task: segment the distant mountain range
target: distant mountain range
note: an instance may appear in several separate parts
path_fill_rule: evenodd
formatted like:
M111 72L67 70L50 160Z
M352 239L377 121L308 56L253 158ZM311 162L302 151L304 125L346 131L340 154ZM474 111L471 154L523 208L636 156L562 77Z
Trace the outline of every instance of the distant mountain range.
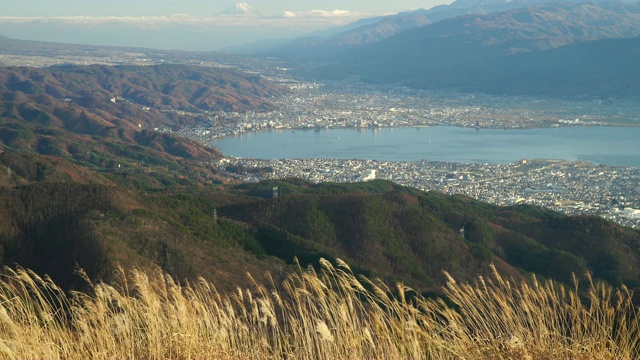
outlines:
M434 23L446 19L467 15L482 15L542 4L554 0L519 0L511 1L503 0L487 1L465 0L458 0L448 5L441 5L427 10L423 9L399 13L394 15L364 19L347 25L311 34L307 37L299 38L265 51L265 54L291 59L299 57L312 60L327 53L332 54L340 53L354 46L373 43L392 37L402 32Z
M553 53L536 54L541 51L587 41L634 37L640 35L640 5L636 3L602 2L598 3L549 3L497 13L456 17L404 32L380 42L360 47L331 59L334 63L308 71L307 76L325 78L359 77L365 81L380 83L396 83L425 88L459 88L504 93L601 95L606 92L598 90L598 82L602 82L602 89L611 89L613 95L629 95L633 87L611 83L623 79L604 75L610 71L606 61L579 57L594 51L603 44L577 46ZM551 80L548 76L529 78L528 71L533 73L549 70L546 74L557 74L565 64L580 64L552 82L541 83L544 79ZM633 49L621 50L625 45L633 47L633 41L616 43L610 47L624 52L606 54L613 58L630 56L635 59ZM581 77L584 71L593 72L578 90L570 76ZM563 78L567 86L554 86ZM617 63L630 64L621 59ZM630 76L636 71L630 68Z
M233 5L218 13L216 16L232 16L253 17L257 17L261 16L256 10L247 3L237 3Z
M405 79L407 85L420 88L446 88L469 92L481 92L493 94L554 95L577 97L600 97L637 98L640 94L640 56L640 36L629 39L610 39L581 42L549 50L512 55L506 55L490 59L485 59L463 66L442 66L425 71L410 79Z

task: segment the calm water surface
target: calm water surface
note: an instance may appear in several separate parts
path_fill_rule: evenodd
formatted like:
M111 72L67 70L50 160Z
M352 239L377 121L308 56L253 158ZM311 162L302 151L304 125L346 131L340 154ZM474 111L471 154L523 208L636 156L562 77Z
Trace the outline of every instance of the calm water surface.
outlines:
M374 159L382 161L413 161L425 159L432 161L496 163L507 163L523 159L555 159L588 161L598 164L640 166L640 127L585 127L512 130L480 129L441 126L424 128L343 129L313 130L283 130L237 135L214 141L211 145L218 146L225 155L248 158L276 159L285 158L301 158Z

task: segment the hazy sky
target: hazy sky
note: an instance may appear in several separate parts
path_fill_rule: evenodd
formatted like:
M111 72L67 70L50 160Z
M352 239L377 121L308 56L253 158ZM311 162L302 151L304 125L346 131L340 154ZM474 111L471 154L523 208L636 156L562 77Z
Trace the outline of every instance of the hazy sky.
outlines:
M262 17L215 16L233 5L238 1L218 0L0 0L0 34L18 39L101 45L128 46L138 46L167 49L200 50L215 50L267 39L290 39L304 36L312 32L351 23L359 19L420 8L430 8L450 0L298 0L294 1L276 0L255 0L247 1Z
M286 11L300 12L304 11L319 10L331 11L335 9L361 13L380 14L424 7L429 8L439 4L452 2L445 0L302 0L287 1L283 0L262 0L240 1L216 0L0 0L1 16L139 16L156 16L176 14L197 15L201 16L214 15L237 2L246 2L263 15L268 16L277 16L282 14Z

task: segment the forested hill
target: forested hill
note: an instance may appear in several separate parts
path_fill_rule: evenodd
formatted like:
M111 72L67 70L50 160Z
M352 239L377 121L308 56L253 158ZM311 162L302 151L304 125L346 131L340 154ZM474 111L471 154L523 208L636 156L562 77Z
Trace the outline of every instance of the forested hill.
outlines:
M218 150L187 139L155 131L157 127L177 127L211 120L214 116L210 111L257 111L274 109L268 99L284 93L286 89L257 75L252 75L235 70L169 64L154 66L68 66L45 68L15 67L0 67L0 156L4 156L17 177L10 184L18 184L22 181L94 181L146 187L166 186L178 183L189 184L217 181L221 178L210 164L221 155Z
M285 92L284 88L257 75L252 75L231 69L211 68L183 65L168 64L151 66L107 66L101 65L79 66L74 65L45 68L19 67L0 67L0 92L4 97L15 96L13 108L4 108L4 113L20 116L21 106L34 107L47 114L54 114L56 108L83 108L108 122L119 121L117 125L124 126L123 122L130 121L145 126L176 125L176 121L184 122L189 120L180 119L157 110L202 111L228 111L269 110L274 108L267 99Z
M519 277L532 272L569 283L572 272L580 275L590 271L595 277L615 284L640 285L640 233L594 217L569 217L531 206L497 207L459 196L449 196L402 187L383 181L347 185L331 184L315 185L296 180L204 188L186 187L143 192L111 186L64 183L36 183L15 188L0 188L0 232L2 260L4 264L16 263L49 274L66 287L77 287L81 282L71 274L75 265L85 268L93 278L109 279L116 264L150 269L158 266L181 279L201 276L225 290L250 284L245 271L257 275L269 270L276 278L297 270L294 257L304 266L317 263L320 258L343 259L359 273L392 282L400 281L421 291L432 291L444 284L443 269L461 280L468 280L490 271L489 264L493 262L503 274ZM270 197L272 186L279 186L281 195L277 200Z

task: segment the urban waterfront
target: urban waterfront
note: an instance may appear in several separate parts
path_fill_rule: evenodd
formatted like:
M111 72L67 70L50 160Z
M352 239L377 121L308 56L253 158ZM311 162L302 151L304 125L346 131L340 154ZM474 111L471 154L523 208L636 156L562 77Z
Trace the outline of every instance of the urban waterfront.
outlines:
M546 207L567 214L584 214L597 215L626 226L640 229L640 128L636 103L595 100L589 101L554 100L525 97L486 97L480 94L472 95L421 92L405 89L390 89L346 83L333 84L293 84L289 95L277 100L278 110L272 112L217 115L208 122L178 130L160 129L219 147L224 155L217 165L240 180L249 182L296 177L313 182L350 182L383 179L422 190L465 195L497 205L531 204Z
M462 128L451 126L434 126L428 127L376 128L347 128L312 130L280 130L246 133L221 139L213 142L225 155L244 158L279 159L314 158L337 159L355 159L387 161L417 161L421 160L466 163L508 163L524 159L552 159L572 161L584 161L600 164L640 167L640 127L571 127L510 130Z
M423 190L434 190L450 194L461 194L498 205L532 204L549 208L568 214L585 214L598 215L626 226L640 228L640 132L640 128L604 127L575 127L514 130L480 129L445 126L423 128L383 128L373 129L283 130L252 133L229 137L213 142L228 156L220 160L219 166L234 174L239 179L249 182L296 177L315 182L350 182L384 179Z

